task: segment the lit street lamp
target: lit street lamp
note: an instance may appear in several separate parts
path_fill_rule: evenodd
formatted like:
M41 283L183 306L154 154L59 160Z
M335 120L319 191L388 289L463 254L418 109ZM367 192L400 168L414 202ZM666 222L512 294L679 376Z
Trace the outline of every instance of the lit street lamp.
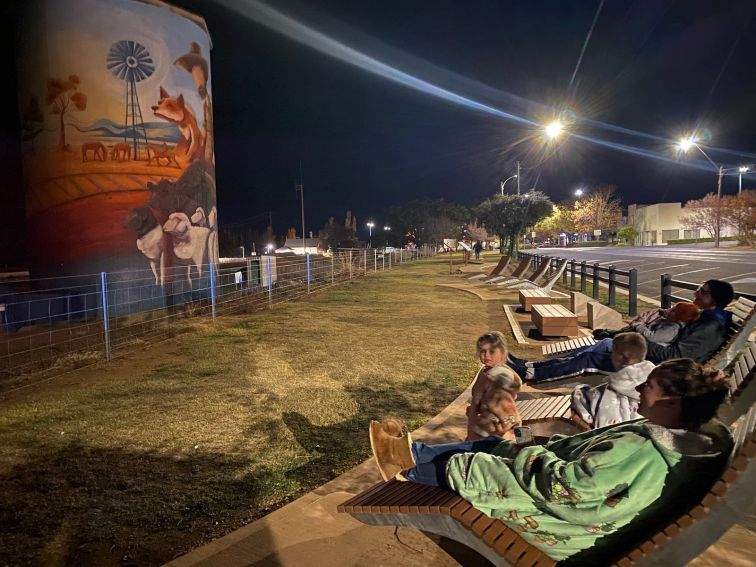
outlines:
M741 193L742 191L742 175L747 172L751 169L747 166L740 166L738 167L739 179L739 191L737 192Z
M366 223L366 225L369 229L369 248L372 248L372 228L376 225L371 221L370 221Z
M581 188L579 188L574 191L574 195L577 197L581 197L584 193L584 190Z
M557 139L562 133L564 129L564 125L560 121L556 120L546 125L545 130L546 136L551 140Z
M384 232L389 232L391 231L391 227L387 225L385 225L384 228ZM388 238L386 238L385 241L385 246L388 246Z

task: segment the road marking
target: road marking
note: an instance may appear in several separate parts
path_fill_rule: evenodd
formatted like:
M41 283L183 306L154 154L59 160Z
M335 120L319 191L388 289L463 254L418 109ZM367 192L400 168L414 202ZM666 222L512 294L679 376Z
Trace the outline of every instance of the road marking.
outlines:
M601 265L608 264L616 264L630 262L634 260L617 260L613 261L609 260L607 261L603 261L598 263Z
M676 274L672 277L676 278L680 276L704 271L709 271L719 269L721 268L717 265L716 267L700 269Z
M743 278L745 279L736 280L731 283L737 284L752 283L756 283L756 278Z
M720 279L725 280L727 280L733 278L737 278L745 276L754 275L756 275L756 272L746 272L748 273L736 274L738 275L727 276ZM749 282L734 282L737 283L751 283Z

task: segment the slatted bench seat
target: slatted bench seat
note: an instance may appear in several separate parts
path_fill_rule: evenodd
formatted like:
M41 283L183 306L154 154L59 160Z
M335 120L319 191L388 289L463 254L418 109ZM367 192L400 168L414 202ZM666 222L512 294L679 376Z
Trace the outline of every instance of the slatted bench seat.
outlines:
M557 304L555 305L534 305L532 308L531 319L543 336L579 336L578 327L577 316L563 306Z
M507 255L502 255L499 260L495 267L489 272L482 272L468 277L467 279L471 280L480 279L487 279L499 276L510 263L510 257Z
M532 306L536 304L551 304L553 301L548 291L538 288L536 289L525 289L519 290L519 301L522 307L526 311L530 311Z
M551 343L543 346L541 352L545 355L566 353L573 350L587 346L593 345L597 342L591 335L573 339Z
M411 527L452 539L470 547L485 557L495 565L523 567L550 567L557 565L555 561L520 537L518 533L499 520L488 517L456 494L439 488L392 480L378 484L338 506L337 511L350 514L361 522L371 525L390 525ZM752 407L735 425L733 454L728 467L700 502L692 505L687 513L662 529L622 557L607 557L604 563L623 567L684 565L696 557L715 541L741 517L745 515L756 500L756 407Z

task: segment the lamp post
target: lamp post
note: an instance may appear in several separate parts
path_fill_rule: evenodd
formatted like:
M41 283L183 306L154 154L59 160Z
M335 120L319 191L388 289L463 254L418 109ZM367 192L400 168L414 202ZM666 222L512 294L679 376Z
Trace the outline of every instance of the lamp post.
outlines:
M740 194L742 191L742 175L750 170L749 166L739 166L738 169L739 185L739 189L738 193Z
M574 195L579 198L580 197L584 194L584 190L581 188L579 188L574 191Z
M512 179L517 178L519 179L519 176L520 175L516 174L511 176L505 180L501 182L500 181L501 196L505 195L504 194L504 189L506 182L507 182ZM518 163L518 170L519 168L519 161ZM518 189L518 193L519 195L519 191Z
M366 223L366 225L369 229L369 243L368 247L372 249L372 228L376 225L371 221L370 221Z
M389 232L391 231L391 227L387 225L385 225L384 228L384 232ZM386 236L385 242L385 246L388 246L388 239Z

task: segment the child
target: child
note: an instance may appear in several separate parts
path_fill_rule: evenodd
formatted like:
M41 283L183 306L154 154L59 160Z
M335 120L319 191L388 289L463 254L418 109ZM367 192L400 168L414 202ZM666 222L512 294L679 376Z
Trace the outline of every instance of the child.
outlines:
M586 385L577 386L572 394L572 409L581 419L594 429L638 418L639 394L635 388L646 381L647 377L656 366L645 359L647 347L644 337L635 332L625 332L614 336L611 357L615 372L609 374L605 383L592 388Z
M610 338L619 333L631 331L639 333L648 340L666 347L675 340L680 330L684 325L698 320L701 310L692 302L680 302L670 309L656 309L645 312L632 321L627 327L616 331L601 329L594 330L593 334L596 339Z
M491 331L481 336L477 341L478 355L483 366L478 373L472 388L472 398L467 410L467 441L481 439L494 434L502 435L506 438L513 438L512 428L522 422L515 403L516 398L522 384L521 379L504 364L507 356L506 344L503 334L497 331ZM493 407L499 408L498 415L509 415L505 424L489 410Z

